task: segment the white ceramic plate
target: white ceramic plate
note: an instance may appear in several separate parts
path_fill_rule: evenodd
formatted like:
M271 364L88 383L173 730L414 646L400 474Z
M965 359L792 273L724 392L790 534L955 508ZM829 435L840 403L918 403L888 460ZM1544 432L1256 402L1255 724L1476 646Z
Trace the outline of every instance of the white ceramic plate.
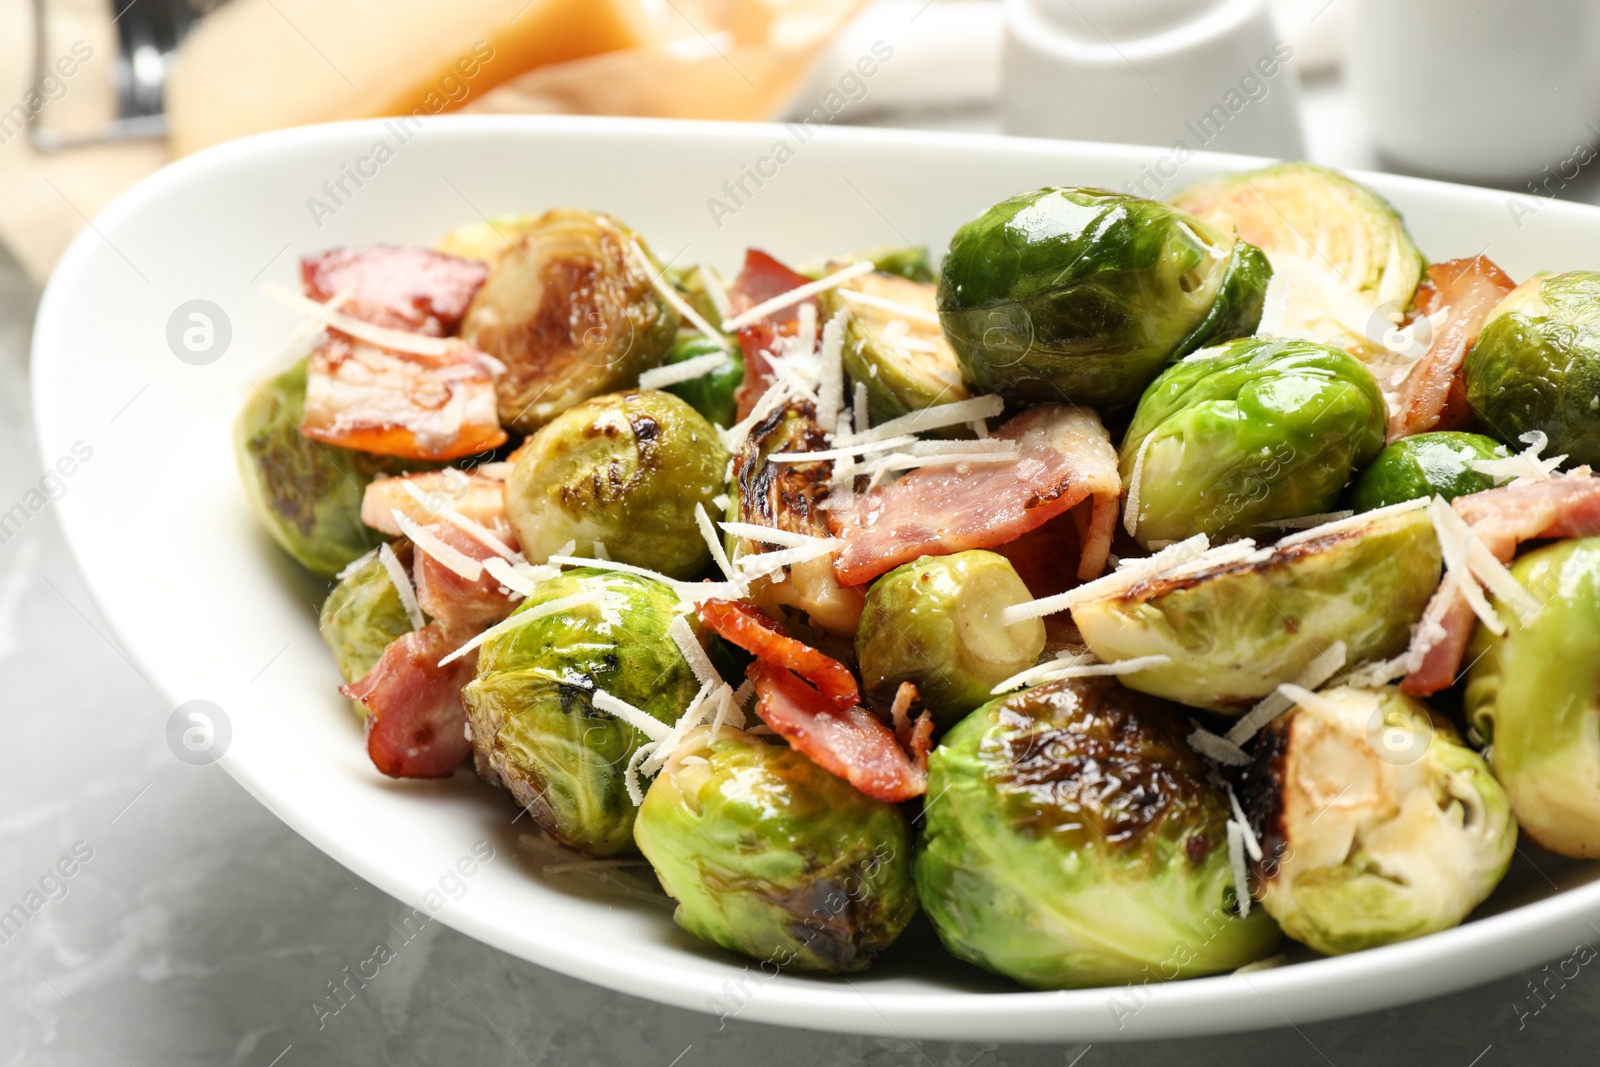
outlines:
M1569 951L1600 916L1600 867L1523 854L1492 903L1460 929L1340 959L1302 959L1275 970L1143 988L1030 993L947 958L920 922L874 970L846 981L767 976L678 932L667 909L581 876L547 874L518 847L513 805L465 772L445 783L391 782L372 769L314 624L323 590L278 553L247 511L230 452L230 422L251 381L259 379L296 317L260 294L263 282L295 285L297 255L335 244L433 243L448 227L484 216L571 204L611 211L642 231L662 256L734 269L748 244L796 261L890 241L943 248L954 228L1005 195L1046 184L1121 185L1143 173L1173 173L1174 159L1157 149L825 128L803 143L788 127L488 117L433 120L401 144L393 126L372 122L297 129L227 144L173 164L123 196L75 240L47 287L34 336L33 378L42 454L48 462L91 448L56 505L90 590L126 651L172 705L203 698L223 708L233 732L222 766L289 824L332 857L407 903L426 907L457 891L437 912L441 921L505 950L577 977L680 1006L811 1028L977 1040L1089 1040L1202 1033L1297 1023L1401 1003L1461 988ZM1535 214L1509 211L1507 194L1393 177L1363 176L1400 207L1423 250L1438 260L1486 250L1513 274L1594 266L1600 258L1600 209L1540 201ZM191 299L215 303L231 323L231 345L208 366L181 361L168 344L169 317ZM1168 194L1187 181L1259 161L1197 155L1152 193ZM480 841L496 855L465 879L449 872Z

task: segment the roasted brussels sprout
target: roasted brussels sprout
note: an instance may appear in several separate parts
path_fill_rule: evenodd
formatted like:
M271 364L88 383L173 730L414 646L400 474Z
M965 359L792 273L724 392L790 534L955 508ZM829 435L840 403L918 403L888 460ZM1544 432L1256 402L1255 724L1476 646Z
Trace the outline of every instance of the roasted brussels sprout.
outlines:
M1492 892L1508 868L1517 834L1505 793L1481 757L1463 745L1448 721L1396 689L1369 690L1340 688L1313 694L1268 726L1256 744L1256 759L1246 774L1241 799L1264 854L1255 867L1264 906L1289 936L1327 954L1345 953L1407 939L1455 926Z
M448 232L438 245L438 251L463 258L477 260L491 264L497 263L513 246L521 236L539 224L542 216L530 214L515 214L498 216L461 225Z
M1600 272L1576 271L1552 276L1537 276L1514 289L1491 313L1465 363L1467 394L1473 413L1486 429L1509 444L1531 430L1547 434L1550 454L1567 454L1570 465L1600 466Z
M871 423L878 424L922 408L969 398L971 394L963 383L961 366L936 321L918 322L874 302L885 301L934 315L935 309L935 286L888 274L871 272L818 295L819 318L826 320L843 308L849 312L844 329L842 359L851 380L866 386ZM863 294L867 300L851 299L850 293Z
M631 848L635 808L626 791L624 776L630 757L645 738L636 728L591 705L598 688L666 723L676 722L700 686L668 631L680 600L674 590L660 582L619 572L580 568L541 581L510 617L531 613L541 605L577 594L599 592L599 600L540 616L491 638L479 647L476 677L462 691L476 764L485 780L504 786L547 832L563 843L598 856Z
M1382 354L1382 344L1369 336L1409 307L1424 270L1424 261L1393 207L1365 186L1328 169L1301 162L1288 162L1241 174L1224 175L1198 183L1174 196L1173 203L1221 232L1237 232L1240 239L1262 249L1285 290L1283 330L1313 337L1367 359Z
M384 535L361 524L360 511L365 488L378 473L399 473L420 466L389 457L371 455L311 441L300 432L306 387L307 363L302 361L272 380L254 388L236 419L234 438L236 459L251 506L273 539L296 561L319 577L331 579L349 564L384 541Z
M349 685L367 674L391 642L413 629L412 622L387 568L377 555L344 575L325 601L319 615L319 632L331 652L344 682ZM397 561L409 571L410 544L404 541L396 543ZM355 705L365 713L364 704Z
M863 682L868 693L886 707L903 681L915 684L923 707L932 713L939 727L947 727L990 698L993 686L1036 663L1045 645L1045 627L1038 618L1007 625L1000 620L1003 609L1032 599L1029 591L1006 558L990 551L970 550L946 556L926 557L904 565L879 578L869 589L855 644Z
M849 264L865 260L873 263L877 272L921 283L933 283L936 275L924 248L913 246L885 245L866 249L822 263L808 264L798 271L816 279Z
M666 387L664 391L673 394L686 402L708 421L723 427L731 427L736 421L736 392L744 378L744 363L742 355L737 349L726 347L707 337L696 335L676 342L665 360L665 364L673 364L721 352L725 358L721 366L698 378Z
M636 235L613 219L588 212L564 209L549 212L521 230L509 251L500 256L462 323L462 338L507 365L496 383L502 425L529 433L578 402L634 384L640 371L658 364L673 344L679 324L678 314L656 291L652 276L658 269ZM637 242L644 260L632 249Z
M1519 824L1542 848L1573 857L1600 858L1600 672L1600 537L1559 542L1527 553L1512 566L1512 575L1544 604L1531 618L1519 619L1516 612L1500 611L1508 632L1498 637L1479 625L1468 653L1469 667L1464 706L1470 727L1488 743L1485 753L1507 793Z
M1206 780L1206 768L1185 744L1186 724L1174 705L1126 690L1109 678L1051 682L985 704L952 729L930 758L925 837L914 868L920 900L951 953L1040 989L1169 979L1229 971L1270 953L1279 935L1271 918L1257 909L1241 919L1227 843L1228 799Z
M1292 539L1247 558L1173 576L1148 579L1126 591L1074 606L1071 614L1085 642L1100 659L1110 662L1161 654L1172 661L1123 676L1125 686L1231 715L1242 713L1282 683L1294 680L1337 641L1345 643L1347 664L1392 658L1407 648L1410 628L1419 618L1440 581L1442 552L1425 509L1379 515L1367 522L1319 536Z
M839 974L863 969L898 937L917 909L911 870L912 837L905 818L896 806L869 798L786 745L770 744L734 729L701 727L687 735L648 790L634 826L634 838L667 892L677 900L676 923L701 939L781 969Z
M1130 405L1170 360L1207 344L1250 334L1258 323L1270 269L1259 252L1239 247L1229 230L1220 232L1169 205L1097 189L1047 188L1006 199L957 231L941 268L937 304L947 338L975 388L1022 402L1076 402L1098 406Z
M1371 373L1355 358L1339 350L1301 340L1242 339L1199 352L1168 369L1145 392L1121 445L1120 468L1132 517L1128 527L1141 544L1182 539L1201 532L1219 539L1259 534L1262 523L1323 513L1332 508L1353 471L1372 460L1383 447L1386 425L1385 402Z
M1493 488L1496 483L1493 477L1473 469L1468 465L1474 461L1504 458L1510 454L1504 446L1483 435L1461 432L1432 432L1407 437L1388 445L1361 473L1353 485L1349 498L1350 506L1357 511L1366 511L1414 499L1439 495L1448 500Z
M520 448L506 487L506 510L527 558L541 562L570 540L579 554L592 555L597 541L611 559L685 579L694 578L710 564L710 553L695 520L696 504L710 509L712 499L722 493L728 456L714 428L683 400L660 391L615 393L586 401L547 424Z

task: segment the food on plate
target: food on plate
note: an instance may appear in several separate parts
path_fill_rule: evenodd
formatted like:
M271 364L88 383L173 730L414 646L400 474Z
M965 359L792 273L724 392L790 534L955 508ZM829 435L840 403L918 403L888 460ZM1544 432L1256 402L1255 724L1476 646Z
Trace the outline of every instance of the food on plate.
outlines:
M916 869L918 895L943 942L954 955L1043 989L1164 980L1230 971L1271 954L1279 934L1270 916L1248 905L1229 856L1228 797L1207 780L1206 765L1188 748L1183 713L1173 704L1122 688L1111 678L1052 681L984 704L948 733L930 758L930 796Z
M956 231L942 265L938 285L938 308L945 335L976 391L993 392L1019 403L1064 402L1110 407L1132 404L1168 362L1198 348L1254 332L1271 270L1260 251L1184 212L1158 202L1093 188L1051 187L1017 195L994 206Z
M677 747L639 805L633 836L669 895L677 901L676 923L697 937L763 963L767 968L819 973L849 973L865 968L900 935L918 909L911 871L913 837L905 815L893 805L863 795L792 748L727 727L700 726Z
M1480 624L1473 639L1465 697L1466 720L1483 742L1491 767L1509 795L1512 810L1524 831L1542 848L1568 856L1600 858L1600 673L1600 538L1586 537L1538 548L1517 561L1510 572L1540 603L1525 619L1514 611L1501 611L1507 632L1497 635Z
M318 621L376 772L395 780L475 777L506 792L540 834L606 865L649 864L687 932L774 971L845 975L890 955L920 907L951 954L1038 989L1169 981L1262 963L1283 934L1330 955L1421 936L1459 924L1496 889L1521 829L1550 851L1600 859L1600 477L1594 476L1600 272L1537 276L1520 286L1482 254L1427 267L1392 207L1354 181L1314 166L1287 164L1203 182L1169 205L1077 186L1040 189L1002 201L956 232L936 273L920 249L819 250L804 268L752 247L732 275L705 261L662 267L640 236L607 215L572 208L499 216L452 230L436 250L383 245L306 254L298 293L268 292L306 318L238 418L235 443L248 498L275 542L330 587ZM1465 738L1422 698L1466 710Z
M1339 687L1316 693L1302 692L1295 706L1265 729L1242 785L1239 801L1249 816L1255 842L1253 871L1262 886L1261 903L1289 937L1329 954L1345 953L1413 938L1457 925L1492 892L1507 870L1515 847L1516 830L1505 791L1481 756L1464 745L1449 720L1391 686L1379 690Z
M1487 432L1511 444L1530 431L1546 434L1551 452L1566 455L1573 465L1600 465L1600 271L1574 271L1562 274L1537 276L1522 283L1494 308L1466 359L1467 397L1474 415Z
M1197 533L1227 537L1259 536L1269 523L1330 512L1353 472L1372 460L1383 447L1384 403L1373 376L1359 361L1338 349L1292 339L1241 339L1191 355L1162 373L1145 391L1121 445L1119 468L1126 491L1126 528L1142 545L1181 540Z

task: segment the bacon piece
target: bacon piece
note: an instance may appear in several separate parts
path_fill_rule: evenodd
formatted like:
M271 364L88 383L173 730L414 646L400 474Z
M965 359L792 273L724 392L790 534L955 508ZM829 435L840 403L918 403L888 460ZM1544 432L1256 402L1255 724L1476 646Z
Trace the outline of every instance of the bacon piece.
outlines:
M380 326L438 336L456 334L469 305L488 276L487 264L416 247L375 246L363 248L333 248L301 259L302 285L310 298L324 303L343 290L353 290L339 309L349 315Z
M475 652L441 669L437 662L457 646L441 624L435 623L409 633L390 643L372 669L355 683L341 687L341 693L367 707L366 734L369 755L377 769L393 778L437 778L450 776L472 751L466 736L466 715L459 692L473 677L476 665Z
M1104 568L1121 492L1116 454L1097 414L1087 409L1041 404L1010 419L994 436L1019 443L1020 458L1012 463L974 465L965 472L954 466L915 469L904 477L855 497L847 506L828 511L830 528L846 542L833 563L840 582L858 586L901 564L922 556L1003 545L1091 498L1090 516L1082 526L1084 547L1076 572L1081 579L1095 578Z
M744 378L736 393L736 419L743 421L772 382L773 374L766 355L780 336L794 335L800 303L772 314L771 318L739 330L738 339L745 362ZM736 315L766 301L808 283L811 279L792 270L765 252L749 248L742 270L729 289L729 299ZM814 299L800 302L816 304Z
M1452 505L1486 548L1502 563L1510 564L1520 543L1539 538L1568 538L1600 535L1600 478L1577 472L1545 480L1512 485L1457 498ZM1443 633L1432 640L1420 665L1406 676L1400 687L1411 695L1427 696L1453 685L1477 619L1466 598L1445 583L1435 595L1424 614L1423 630L1436 621Z
M890 729L866 709L856 706L841 709L786 668L759 659L747 670L758 694L756 712L763 722L823 769L843 779L864 794L889 802L905 801L927 792L927 751L933 723L925 712L911 732L914 749L910 755L901 749Z
M1434 264L1427 272L1433 286L1419 299L1418 310L1426 314L1446 308L1446 321L1400 387L1398 401L1389 417L1388 442L1437 428L1451 406L1452 389L1464 393L1459 384L1464 359L1493 308L1516 286L1509 276L1485 256L1481 255ZM1451 413L1459 419L1459 409Z
M518 602L501 592L501 582L485 570L477 579L468 579L416 546L413 568L418 606L430 617L443 627L454 643L449 652L483 629L508 617ZM426 531L451 548L477 562L498 555L495 551L459 527L443 521L435 521L425 526Z
M382 348L334 332L313 354L308 373L302 433L325 443L366 452L429 461L451 460L493 449L507 440L498 420L494 379L486 356L464 343L456 341L445 355L431 356Z
M360 516L363 524L393 536L399 536L403 533L392 514L397 510L412 520L426 524L438 521L438 511L447 508L483 526L511 548L518 548L515 536L504 510L504 482L450 468L380 479L368 484L364 494ZM420 501L407 490L408 485L424 494L425 501Z
M774 663L797 673L816 686L824 699L837 709L848 709L859 702L860 694L855 677L844 664L787 635L782 626L759 608L745 601L711 599L701 603L699 617L703 625L762 660Z

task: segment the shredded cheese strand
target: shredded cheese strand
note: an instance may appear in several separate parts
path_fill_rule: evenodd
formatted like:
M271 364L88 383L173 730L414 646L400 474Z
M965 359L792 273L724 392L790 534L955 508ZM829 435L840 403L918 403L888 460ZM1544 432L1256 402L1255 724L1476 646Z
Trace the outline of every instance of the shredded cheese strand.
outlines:
M1422 509L1428 506L1428 498L1418 498L1356 514L1286 536L1277 542L1277 547L1281 549L1345 531L1388 516Z
M677 615L669 625L668 631L698 680L705 686L720 684L722 680L697 636L686 615Z
M403 480L402 487L409 495L431 513L458 527L506 560L520 560L522 555L511 548L490 530L449 506L437 504L429 500L427 494L409 478Z
M1236 745L1242 745L1292 707L1292 701L1279 685L1234 724L1225 736L1228 741ZM1328 648L1321 651L1297 674L1291 683L1307 690L1315 690L1326 682L1346 665L1348 650L1344 641L1335 641Z
M1006 607L1001 613L1001 622L1006 625L1067 610L1078 604L1119 594L1170 568L1197 558L1209 548L1209 541L1205 534L1197 534L1190 538L1162 549L1152 556L1143 559L1123 560L1117 571L1062 593Z
M1459 592L1464 596L1483 625L1497 636L1506 633L1505 623L1490 605L1468 563L1468 542L1475 536L1443 498L1436 495L1428 504L1429 517L1433 522L1447 570L1457 580Z
M1218 763L1228 766L1244 766L1250 763L1250 757L1238 746L1228 741L1224 738L1196 725L1194 731L1186 738L1190 748L1199 754Z
M482 564L447 544L396 509L391 509L391 514L399 528L412 542L415 548L425 553L459 576L468 581L476 581L482 576L483 568Z
M638 265L650 279L653 287L675 310L699 332L725 349L730 348L730 342L685 301L675 288L665 277L665 271L656 272L636 239L630 239L630 248Z
M859 261L821 279L802 285L754 306L741 314L721 322L723 332L732 333L761 321L774 313L803 302L820 293L836 287L843 282L875 270L872 261Z
M641 372L638 377L639 388L645 390L658 390L700 378L717 370L727 362L728 356L722 352L713 352L676 363L660 366Z
M875 441L906 434L919 433L997 416L1004 411L1004 400L997 395L990 394L958 401L922 408L882 423L856 435L857 441Z
M937 313L890 300L857 290L841 287L838 294L847 301L890 313L917 323L939 328L941 322Z
M400 599L414 630L421 630L426 624L409 577L388 542L378 548L378 557L385 569Z
M1226 824L1229 857L1233 877L1240 918L1248 918L1252 901L1248 885L1248 869L1245 862L1245 850L1243 828L1231 819Z
M716 272L710 265L702 263L697 270L708 297L716 309L719 319L726 319L732 316L732 304L726 290Z
M831 317L823 328L820 358L820 376L815 420L822 431L830 435L837 435L844 402L844 372L842 362L843 330L850 313L842 308Z
M1163 653L1107 663L1042 664L1019 673L1003 681L991 689L991 695L999 695L1025 685L1075 678L1102 676L1117 676L1134 673L1154 667L1169 665L1172 659Z
M570 610L602 600L605 594L604 589L588 589L521 610L501 622L490 627L441 659L437 665L443 667L465 655L485 642L540 618Z
M630 758L624 772L624 785L630 800L636 807L641 806L645 795L641 777L641 767L656 751L661 742L647 742L636 749Z
M1139 446L1131 473L1124 508L1124 527L1129 537L1136 537L1144 465L1146 454L1154 439L1155 434L1147 434Z
M709 517L704 508L703 504L697 503L695 509L695 517L698 528L709 549L711 556L726 579L736 585L742 584Z
M316 301L268 282L262 289L268 297L323 324L364 342L393 351L438 358L458 353L469 353L485 357L487 369L504 371L504 365L454 338L439 338L409 331L380 327L345 314Z
M717 524L725 531L739 537L758 542L792 548L804 547L821 542L836 543L834 538L827 538L781 530L776 528L750 523L728 521Z
M591 703L594 708L603 711L628 724L653 741L659 742L665 740L671 731L671 727L631 704L597 687L592 694Z

